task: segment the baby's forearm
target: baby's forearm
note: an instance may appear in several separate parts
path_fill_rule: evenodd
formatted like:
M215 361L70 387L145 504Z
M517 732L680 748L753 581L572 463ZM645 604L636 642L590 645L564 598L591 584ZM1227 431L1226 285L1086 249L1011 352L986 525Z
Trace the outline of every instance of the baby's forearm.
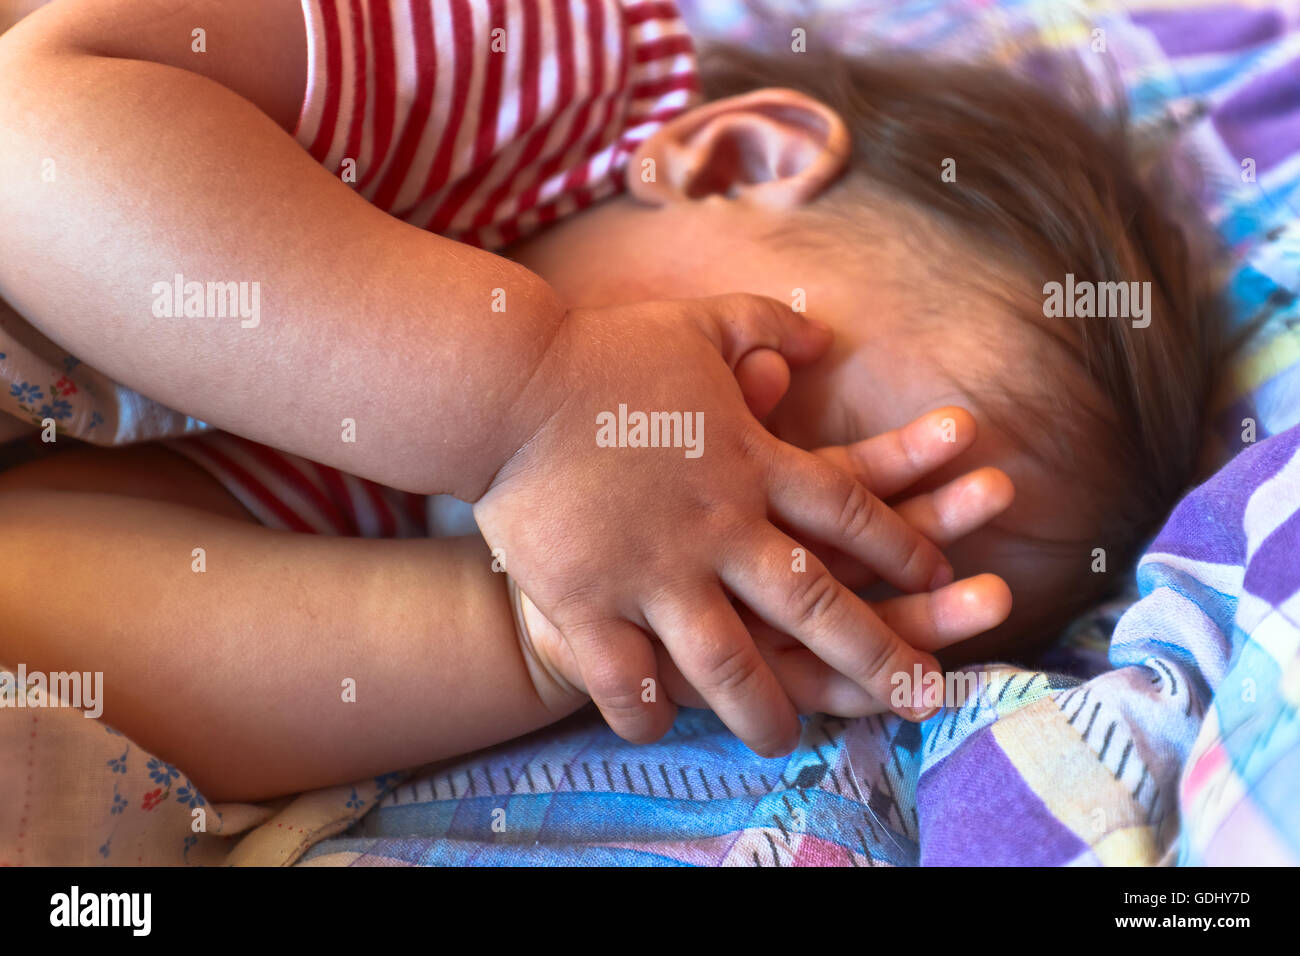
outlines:
M212 0L183 5L115 0L132 14L127 36L168 27L187 69L146 59L110 29L92 30L95 4L73 2L38 11L0 39L0 292L49 337L119 381L214 425L407 491L452 493L472 501L539 423L541 410L516 400L562 321L563 309L547 285L522 266L405 224L368 203L320 165L258 106L197 70L217 71L216 58L188 55L190 27L204 24L230 44L250 42L229 32L245 21ZM178 275L186 282L244 283L247 305L258 295L256 317L159 317Z
M582 706L582 697L539 699L515 635L503 574L492 572L491 557L479 538L408 541L365 541L279 532L184 507L112 496L26 490L0 496L0 663L41 671L103 672L103 720L186 772L210 798L254 800L409 767L503 741L545 725Z

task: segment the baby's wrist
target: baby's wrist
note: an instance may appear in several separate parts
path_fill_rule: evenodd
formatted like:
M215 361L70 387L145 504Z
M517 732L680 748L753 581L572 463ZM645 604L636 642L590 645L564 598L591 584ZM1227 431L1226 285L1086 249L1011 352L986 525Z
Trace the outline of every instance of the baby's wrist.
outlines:
M499 364L512 380L495 389L497 399L489 412L479 419L484 437L492 435L490 444L485 443L483 463L471 488L456 496L475 503L502 479L564 403L563 375L559 352L568 315L558 296L543 280L534 276L535 281L526 285L510 307L509 321L529 331L518 339L519 346Z

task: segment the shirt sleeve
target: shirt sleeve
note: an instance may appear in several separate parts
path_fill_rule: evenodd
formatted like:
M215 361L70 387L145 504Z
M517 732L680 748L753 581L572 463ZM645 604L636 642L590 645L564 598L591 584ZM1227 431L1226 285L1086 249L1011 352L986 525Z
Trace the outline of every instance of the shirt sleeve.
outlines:
M628 156L653 129L694 102L698 89L692 41L673 3L644 0L303 0L308 45L306 93L295 137L311 155L376 206L422 228L478 245L497 247L617 190Z

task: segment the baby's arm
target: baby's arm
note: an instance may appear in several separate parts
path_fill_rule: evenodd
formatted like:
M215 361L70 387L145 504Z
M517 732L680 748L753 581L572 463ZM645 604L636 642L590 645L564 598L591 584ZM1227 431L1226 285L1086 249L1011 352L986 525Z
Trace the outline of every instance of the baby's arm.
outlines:
M211 800L255 799L352 780L473 750L540 728L577 709L587 698L533 685L517 638L504 575L491 571L491 557L478 537L426 541L371 541L280 532L187 507L113 495L26 490L0 493L0 622L0 662L34 671L102 671L103 719L145 748L182 768ZM194 571L194 548L204 548L205 571ZM347 702L347 681L355 681L355 702Z
M939 587L953 577L940 552L852 478L767 433L747 410L733 370L756 349L771 349L797 365L824 355L831 335L782 303L745 295L566 311L543 281L507 261L428 234L375 209L317 163L285 131L297 99L302 26L295 0L65 0L35 13L0 38L0 292L46 334L123 383L220 427L410 492L444 491L473 502L486 539L509 555L511 572L573 646L593 698L616 731L632 740L656 739L672 720L667 701L645 702L638 688L657 672L651 633L669 649L691 683L753 749L788 754L799 736L795 711L734 610L732 596L877 697L888 701L891 672L937 673L937 661L905 644L815 558L793 561L799 545L784 529L825 542L909 593ZM179 274L211 281L259 283L263 319L255 329L233 320L155 318L150 307L154 286ZM623 407L682 416L665 452L609 448L601 422ZM207 53L191 52L192 30L206 29Z
M0 39L0 293L51 338L127 386L226 429L406 490L478 498L499 466L539 427L541 408L513 404L562 320L563 310L545 282L505 259L414 228L366 202L290 137L305 75L303 18L297 0L67 0L33 13ZM154 283L172 282L177 272L191 280L259 283L261 324L245 329L240 319L156 318L152 313ZM192 52L191 30L206 30L207 53ZM356 443L341 441L345 417L356 421ZM494 290L503 290L506 313L493 313Z

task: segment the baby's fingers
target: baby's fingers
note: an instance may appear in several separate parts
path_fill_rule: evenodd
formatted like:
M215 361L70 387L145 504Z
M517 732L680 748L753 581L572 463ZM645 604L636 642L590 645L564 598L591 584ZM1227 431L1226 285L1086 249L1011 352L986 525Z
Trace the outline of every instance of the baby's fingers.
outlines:
M921 494L899 503L895 510L904 521L940 547L946 547L981 527L1008 508L1014 499L1015 491L1010 478L1000 469L989 466L964 474L934 491Z
M898 493L954 459L971 445L976 436L976 422L970 413L960 407L948 406L925 414L904 426L849 445L821 447L815 453L856 479L878 497L886 498Z
M583 684L612 730L632 743L648 743L660 739L671 725L676 713L672 703L662 695L646 693L647 688L655 688L658 679L655 654L650 640L641 629L624 620L611 620L579 628L571 626L561 629L579 667Z
M1011 609L1011 595L1005 583L995 575L985 574L954 583L933 593L904 596L875 604L874 611L906 642L923 650L936 651L993 628L1005 620ZM891 673L890 696L883 698L860 687L805 648L746 614L744 619L781 684L801 714L820 712L848 718L888 712L902 701L913 699L905 692L914 685L916 671ZM677 687L675 675L664 674L665 683L671 688ZM685 706L700 706L685 697L673 697Z
M912 592L936 589L954 580L952 568L935 545L849 475L816 456L784 445L773 459L768 498L776 514L789 528L840 550L868 566L883 579L903 591Z
M888 700L892 675L901 672L912 673L918 665L924 675L939 670L932 656L908 645L861 600L834 578L814 556L796 553L802 550L793 540L770 528L768 533L745 548L736 550L726 557L720 572L730 591L770 626L796 639L833 668L846 675L878 700ZM911 720L918 716L906 707L898 712Z
M766 348L779 352L787 362L798 365L813 361L823 355L830 344L832 335L828 326L810 321L803 313L794 311L790 305L764 296L746 293L732 293L687 301L683 307L690 309L699 327L709 338L733 370L745 355L755 349Z
M760 650L798 712L802 714L822 713L849 718L890 711L887 704L878 703L864 690L847 678L832 669L801 645L777 648L760 646ZM657 645L658 664L664 687L677 706L707 709L709 704L684 678L662 645Z
M896 597L874 604L873 608L882 621L910 645L922 650L937 651L991 629L1005 621L1011 611L1012 599L1010 589L1002 579L995 575L986 573L959 581L933 592Z
M720 719L754 752L767 757L785 756L798 744L799 728L796 711L759 652L736 611L719 588L712 593L693 602L678 596L647 608L645 616L689 684L694 687Z
M894 510L908 524L940 548L945 548L978 529L1006 510L1014 500L1014 488L1009 477L999 469L990 466L967 473L932 491L917 495L897 505ZM810 548L828 568L835 577L851 589L859 590L873 584L877 577L859 562L838 550L819 543L809 543Z
M751 351L740 359L733 371L747 406L753 416L761 421L768 416L784 396L790 384L790 369L783 356L773 350L764 348Z
M959 705L970 682L945 674L943 683L916 681L916 675L925 671L899 671L892 674L890 696L884 699L853 684L803 647L790 646L773 650L769 655L770 665L801 713L823 712L847 718L887 712L907 703L932 711L937 706ZM902 596L873 605L882 620L912 646L935 652L986 631L1005 621L1013 605L1010 590L1000 578L990 573L959 581L932 593Z

